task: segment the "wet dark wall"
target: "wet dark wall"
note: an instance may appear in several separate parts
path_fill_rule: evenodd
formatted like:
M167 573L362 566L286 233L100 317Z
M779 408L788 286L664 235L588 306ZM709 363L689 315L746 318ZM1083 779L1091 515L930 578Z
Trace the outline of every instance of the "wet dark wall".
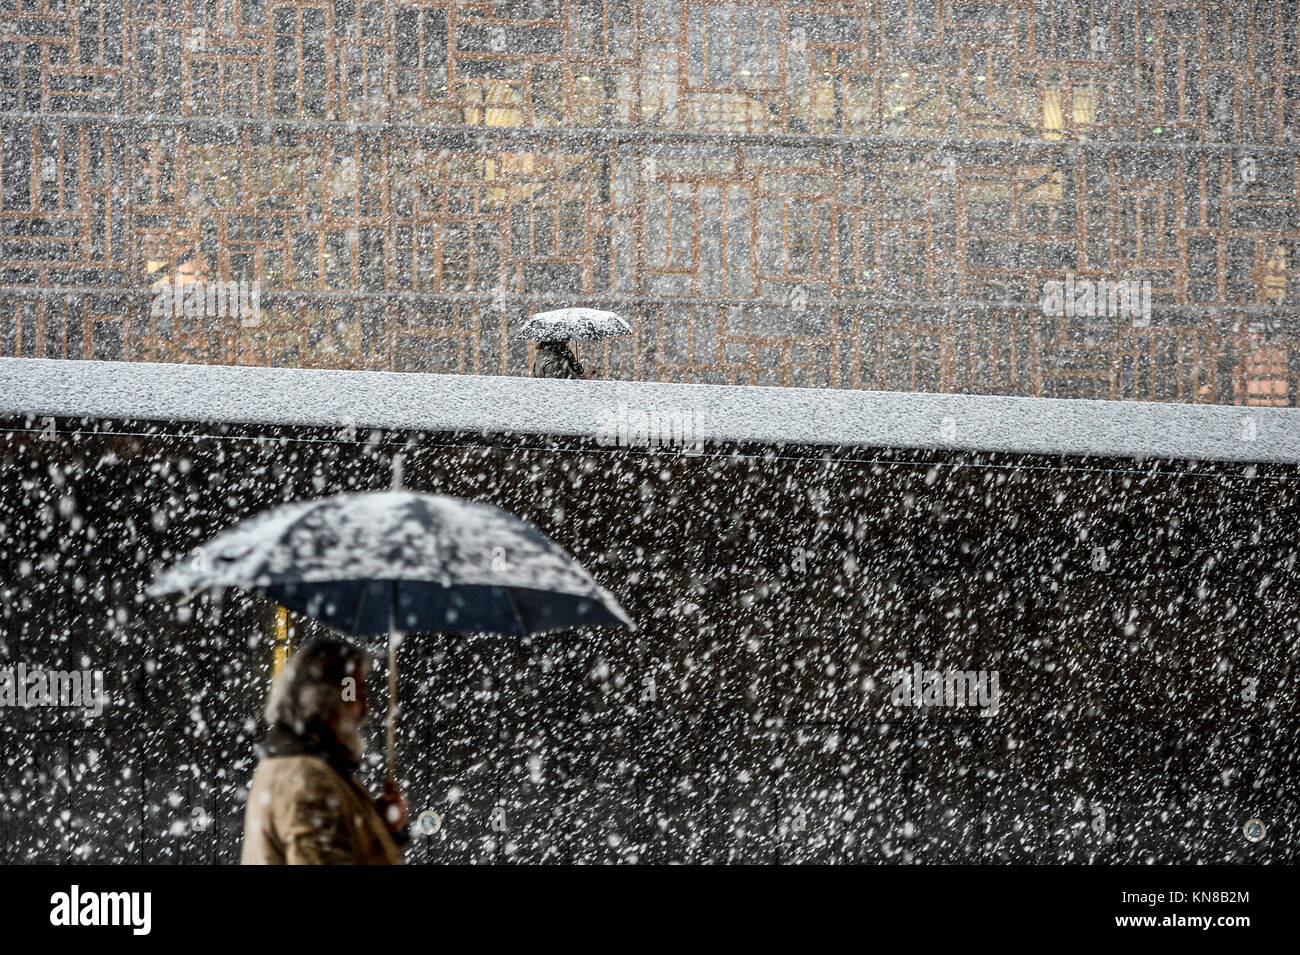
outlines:
M11 419L0 434L0 666L103 669L111 703L96 720L72 708L0 709L0 862L235 862L272 662L273 607L238 592L156 601L143 593L155 570L235 521L285 500L389 487L393 454L403 453L406 487L490 501L528 519L581 560L641 624L639 631L571 631L525 639L414 634L402 646L399 773L414 812L438 811L441 831L415 839L407 861L1100 862L1296 862L1300 502L1295 468L734 446L691 456L677 449L607 448L576 440L219 428ZM895 705L892 674L914 667L997 672L999 708ZM367 780L380 783L386 686L381 661L372 680L375 711ZM290 615L290 640L299 644L315 625ZM1261 842L1245 839L1242 824L1256 817L1267 827Z

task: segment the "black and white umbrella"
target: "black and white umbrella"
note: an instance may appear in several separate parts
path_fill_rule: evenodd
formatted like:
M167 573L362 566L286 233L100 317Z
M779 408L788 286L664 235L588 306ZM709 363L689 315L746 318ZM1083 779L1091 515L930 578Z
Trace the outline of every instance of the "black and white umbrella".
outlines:
M621 317L612 312L589 308L575 307L554 310L535 314L523 325L522 336L542 342L559 342L573 340L598 340L632 333L632 329Z
M393 765L396 649L401 633L429 631L523 635L565 628L605 625L635 627L616 600L559 546L526 523L495 506L444 496L391 491L351 494L285 505L228 529L159 576L149 591L153 595L231 587L253 589L344 634L361 636L390 633L389 773Z

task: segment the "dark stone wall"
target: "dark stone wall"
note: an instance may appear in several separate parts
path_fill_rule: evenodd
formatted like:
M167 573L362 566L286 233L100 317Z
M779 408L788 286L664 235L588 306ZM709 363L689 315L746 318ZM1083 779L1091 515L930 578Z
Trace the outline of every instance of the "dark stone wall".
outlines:
M0 434L0 666L104 669L112 703L97 721L70 710L0 710L0 862L235 862L271 663L271 607L238 592L181 603L143 596L155 569L237 520L285 500L388 486L392 454L403 452L407 487L491 501L531 521L582 561L642 625L636 633L578 630L527 639L413 635L402 645L400 775L414 809L441 812L444 829L407 852L413 861L1297 862L1296 705L1299 492L1294 468L836 449L733 447L702 454L507 437L270 431L62 421L48 440L35 420L10 419ZM999 671L1003 704L992 719L972 709L894 707L889 674L913 666ZM375 716L368 780L380 782L386 685L381 663L372 679ZM1268 838L1252 845L1240 830L1251 816L1267 822ZM314 625L294 617L290 635L298 644Z

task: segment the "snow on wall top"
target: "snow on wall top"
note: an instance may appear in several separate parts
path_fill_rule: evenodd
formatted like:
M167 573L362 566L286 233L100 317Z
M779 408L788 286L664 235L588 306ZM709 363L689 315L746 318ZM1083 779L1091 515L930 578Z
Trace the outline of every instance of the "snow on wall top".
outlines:
M592 437L610 443L637 443L638 436L661 427L684 441L729 441L1156 458L1300 463L1300 409L747 386L690 385L658 382L551 380L511 377L9 358L0 358L0 415L28 414L52 416L501 433L506 432Z

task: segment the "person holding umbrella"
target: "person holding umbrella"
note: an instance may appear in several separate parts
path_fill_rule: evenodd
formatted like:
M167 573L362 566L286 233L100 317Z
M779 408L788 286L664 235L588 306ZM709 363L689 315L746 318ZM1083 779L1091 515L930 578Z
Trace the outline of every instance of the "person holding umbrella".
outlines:
M568 344L570 340L598 340L631 333L631 328L616 313L587 308L566 308L536 314L524 325L523 336L537 340L535 360L532 373L535 378L579 379L589 377Z
M409 841L406 801L390 778L380 799L373 799L355 776L364 750L363 730L369 716L368 657L358 648L342 640L315 639L294 654L271 689L265 711L268 726L246 806L242 864L401 864L400 847Z
M573 353L571 348L565 341L538 341L536 357L533 367L533 377L538 378L567 379L581 379L589 377L584 368Z
M387 784L383 798L374 802L353 777L361 755L361 730L370 709L365 684L369 659L350 644L334 640L311 642L293 657L272 689L265 714L270 727L251 789L246 817L244 861L269 863L400 862L398 848L408 809L396 784L396 749L398 648L404 634L492 634L518 637L558 630L601 626L636 627L612 595L561 547L515 516L486 503L400 490L400 456L394 460L394 491L357 493L285 504L226 530L159 575L149 591L154 596L230 587L249 588L338 632L353 637L388 635Z

